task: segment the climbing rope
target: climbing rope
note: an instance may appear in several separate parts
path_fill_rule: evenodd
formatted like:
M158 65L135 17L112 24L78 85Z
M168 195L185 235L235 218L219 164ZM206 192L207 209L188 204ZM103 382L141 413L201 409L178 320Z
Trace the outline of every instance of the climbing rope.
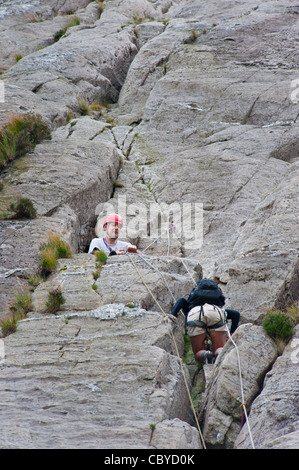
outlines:
M238 347L234 340L233 340L228 328L227 323L226 324L226 328L229 338L234 346L236 351L238 364L241 393L241 399L242 403L241 403L240 407L242 407L245 416L248 429L248 431L251 443L253 449L256 449L255 448L252 436L251 431L250 425L246 408L244 395L243 386L242 374L241 365Z
M174 302L176 301L176 300L165 278L165 277L162 272L146 259L145 258L145 257L138 253L137 255L147 264L153 269L160 274L171 296Z
M151 290L148 286L138 268L132 257L129 253L126 253L131 262L139 276L144 285L155 302L165 317L167 321L169 326L170 332L174 345L179 362L183 377L191 407L194 417L199 434L202 442L203 448L206 449L206 447L201 430L199 424L197 416L192 400L188 384L182 361L174 335L169 317L153 294Z

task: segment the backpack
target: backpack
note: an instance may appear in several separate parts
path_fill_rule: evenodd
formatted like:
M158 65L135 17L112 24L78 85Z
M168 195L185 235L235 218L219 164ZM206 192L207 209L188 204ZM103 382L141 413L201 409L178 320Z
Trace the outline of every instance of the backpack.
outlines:
M225 303L225 297L220 287L213 281L209 279L205 278L199 281L192 291L191 291L187 300L189 305L189 310L195 306L202 305L206 303L220 307L223 307Z

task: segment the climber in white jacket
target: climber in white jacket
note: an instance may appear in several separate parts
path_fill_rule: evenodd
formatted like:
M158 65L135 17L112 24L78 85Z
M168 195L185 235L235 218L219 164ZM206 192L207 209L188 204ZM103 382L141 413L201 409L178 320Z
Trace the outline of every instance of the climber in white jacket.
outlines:
M105 217L103 224L103 228L106 232L106 236L102 238L94 238L91 242L88 253L93 253L94 250L100 250L105 252L108 256L115 255L121 255L127 252L134 253L139 253L136 246L126 242L118 240L119 232L123 226L123 222L121 217L117 214L110 214Z

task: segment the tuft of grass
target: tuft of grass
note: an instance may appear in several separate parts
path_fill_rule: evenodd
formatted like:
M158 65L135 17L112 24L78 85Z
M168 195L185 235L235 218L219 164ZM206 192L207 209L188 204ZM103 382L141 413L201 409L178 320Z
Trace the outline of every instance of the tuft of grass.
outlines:
M1 321L0 326L2 330L2 334L4 338L5 337L17 331L17 318L13 317L8 317Z
M42 265L42 269L45 275L49 275L54 269L56 265L57 260L60 258L70 258L72 255L71 250L68 244L62 240L57 234L51 232L48 237L48 241L40 246Z
M45 280L40 276L38 275L31 275L30 277L29 275L28 282L29 286L32 286L30 287L35 288Z
M56 313L65 302L65 297L64 299L62 291L59 285L57 288L49 292L48 297L46 304L45 312L52 313Z
M100 14L103 12L104 8L104 0L96 0L96 2L100 12Z
M15 300L10 306L10 310L12 314L12 317L7 317L0 322L0 326L2 330L2 335L5 337L13 333L17 330L17 325L18 321L26 317L27 313L31 310L32 303L32 299L30 291L25 290L15 294Z
M37 213L35 209L31 200L27 198L19 198L16 203L11 203L10 208L14 213L14 218L21 219L23 218L30 219L36 218Z
M80 25L80 19L76 16L72 17L74 18L69 19L63 28L55 33L54 38L54 42L56 42L60 40L62 36L64 36L69 28Z
M110 124L111 127L115 127L116 125L113 117L106 117L106 121L109 125Z
M100 277L100 272L98 271L96 271L92 273L93 277L95 281Z
M79 110L81 115L84 116L90 115L93 112L97 112L101 113L105 107L96 101L94 101L91 103L89 103L89 101L83 98L80 98L78 102Z
M15 136L10 132L6 129L0 131L0 170L4 168L7 164L9 162L15 159L18 155L18 147L16 141L16 136Z
M17 318L17 320L25 318L26 314L30 311L32 304L32 299L30 291L29 290L27 291L23 291L14 295L16 300L10 305L10 310L15 318Z
M44 272L46 275L52 272L54 269L56 265L57 259L55 252L55 250L50 246L45 246L45 247L41 249L42 268Z
M15 61L18 62L23 58L22 54L18 53L16 54L15 55Z
M44 140L51 140L51 135L50 131L46 123L42 119L40 115L32 114L28 113L28 114L12 116L8 122L0 132L0 171L7 165L7 163L33 150L35 146Z
M100 277L100 274L103 266L106 262L108 258L107 254L104 251L100 250L96 250L95 249L94 254L96 258L96 271L93 272L93 277L95 281ZM97 285L95 283L92 285L92 289L95 290L97 289Z

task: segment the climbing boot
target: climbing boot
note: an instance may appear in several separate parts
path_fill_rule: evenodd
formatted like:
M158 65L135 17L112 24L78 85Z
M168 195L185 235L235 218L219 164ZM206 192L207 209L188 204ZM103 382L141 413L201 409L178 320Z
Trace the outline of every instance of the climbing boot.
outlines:
M202 358L205 365L206 364L212 363L213 355L212 351L208 350L206 351L202 354Z

